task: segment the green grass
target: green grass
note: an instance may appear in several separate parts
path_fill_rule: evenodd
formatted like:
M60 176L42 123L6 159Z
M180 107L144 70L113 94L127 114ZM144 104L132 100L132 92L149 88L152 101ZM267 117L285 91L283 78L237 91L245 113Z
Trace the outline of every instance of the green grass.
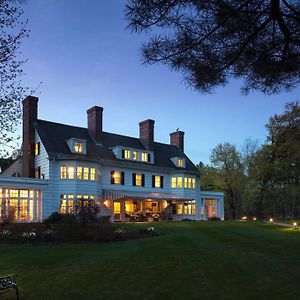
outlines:
M96 244L68 244L52 246L0 245L0 274L17 273L21 299L165 299L169 300L178 299L256 299L299 299L300 273L300 231L256 222L187 222L183 223L168 223L154 224L155 228L162 232L162 236L120 242ZM125 228L140 227L144 228L145 224L124 225ZM14 299L9 297L13 293L5 295L3 299Z

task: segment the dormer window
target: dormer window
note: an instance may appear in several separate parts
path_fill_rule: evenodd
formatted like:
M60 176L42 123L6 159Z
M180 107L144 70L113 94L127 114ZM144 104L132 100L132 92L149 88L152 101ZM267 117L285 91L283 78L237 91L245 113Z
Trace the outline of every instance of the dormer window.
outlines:
M178 167L183 167L183 159L179 158L178 159Z
M74 152L78 153L82 153L83 151L83 146L81 142L75 142L74 147Z
M132 159L134 160L138 160L138 152L137 151L133 151L133 154Z
M125 150L127 149L123 150L122 151L122 158L126 159L130 159L130 150Z
M86 142L87 141L76 138L70 138L67 142L69 148L72 153L79 154L87 154L86 143Z
M150 160L150 154L146 153L147 152L142 152L141 156L141 160L144 162L149 162Z

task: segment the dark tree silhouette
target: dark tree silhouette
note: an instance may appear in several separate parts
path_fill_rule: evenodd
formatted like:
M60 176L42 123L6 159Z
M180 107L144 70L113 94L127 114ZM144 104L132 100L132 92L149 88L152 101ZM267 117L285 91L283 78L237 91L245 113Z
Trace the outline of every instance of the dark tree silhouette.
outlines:
M26 90L21 84L21 79L22 71L21 67L24 61L17 59L17 57L21 41L28 33L27 29L25 28L26 22L22 22L21 17L23 12L17 5L18 1L6 0L0 0L0 157L4 157L9 155L15 146L14 142L17 138L15 134L16 127L20 121L21 115L21 101L24 97L24 94Z
M153 31L150 40L142 46L142 53L144 61L151 64L158 63L169 65L172 69L182 72L188 84L202 92L210 92L216 87L227 83L229 78L241 78L244 82L242 91L246 93L251 90L257 90L267 94L277 93L284 89L288 90L293 88L299 83L300 73L300 0L249 0L245 1L225 0L130 0L125 11L130 29L139 32Z

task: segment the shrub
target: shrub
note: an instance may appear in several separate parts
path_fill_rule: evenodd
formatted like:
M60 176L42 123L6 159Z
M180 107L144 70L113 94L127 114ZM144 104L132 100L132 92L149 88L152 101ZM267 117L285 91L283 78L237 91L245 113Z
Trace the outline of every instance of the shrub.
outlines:
M77 210L77 216L81 224L94 223L98 221L98 217L97 217L100 212L100 207L97 202L96 204L94 201L77 201L76 212Z
M77 223L77 220L75 216L70 214L62 214L57 212L53 212L48 218L44 220L44 224L47 225L59 224L68 223Z
M222 220L218 217L211 217L207 219L210 221L220 221Z

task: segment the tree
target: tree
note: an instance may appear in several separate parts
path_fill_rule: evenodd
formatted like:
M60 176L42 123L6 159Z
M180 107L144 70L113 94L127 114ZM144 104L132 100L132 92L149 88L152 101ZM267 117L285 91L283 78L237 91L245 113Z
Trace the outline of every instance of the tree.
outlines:
M277 93L283 89L289 90L293 88L299 83L300 73L300 1L290 0L243 0L239 1L227 0L130 0L126 8L126 17L132 30L138 32L146 32L152 30L153 34L149 41L142 46L142 55L145 62L150 64L161 63L168 65L174 70L182 72L186 81L189 85L202 92L210 92L215 87L225 85L231 77L244 79L243 91L257 90L267 94Z
M17 1L7 0L0 0L0 84L0 157L8 156L14 148L16 136L15 137L16 127L20 123L21 113L21 101L24 97L26 88L22 87L20 79L22 74L22 70L21 67L24 61L17 59L17 57L20 45L22 39L28 35L28 31L25 27L26 22L24 23L21 19L23 12L16 4Z
M236 219L240 217L243 211L242 199L242 195L244 188L245 182L245 178L243 170L243 166L241 160L241 156L238 152L235 146L229 143L224 143L218 145L212 150L211 159L212 166L217 170L218 176L218 182L221 182L221 190L223 190L225 194L225 213L228 218L232 219Z

